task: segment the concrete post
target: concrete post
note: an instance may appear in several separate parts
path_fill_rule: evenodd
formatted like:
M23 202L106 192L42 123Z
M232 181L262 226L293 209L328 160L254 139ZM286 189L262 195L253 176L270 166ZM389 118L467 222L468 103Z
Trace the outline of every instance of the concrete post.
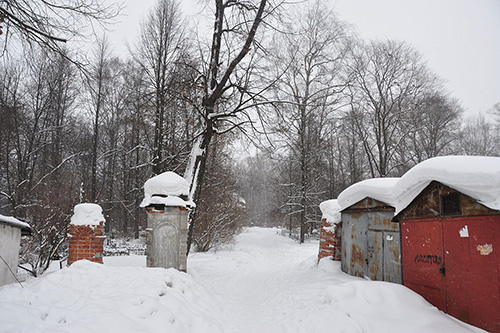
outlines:
M153 267L174 268L185 272L187 268L187 240L189 207L193 205L188 200L186 202L189 186L186 180L173 172L166 172L148 180L144 185L145 197L140 206L146 208L147 216L147 243L146 241L147 267Z

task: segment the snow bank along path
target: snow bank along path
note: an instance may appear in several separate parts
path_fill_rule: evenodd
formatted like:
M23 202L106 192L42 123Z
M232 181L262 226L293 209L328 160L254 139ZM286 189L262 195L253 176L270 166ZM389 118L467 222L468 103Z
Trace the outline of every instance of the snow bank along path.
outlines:
M278 235L278 229L249 228L238 236L234 245L216 252L191 254L188 263L188 275L172 269L145 268L145 258L138 256L105 258L104 265L80 261L65 269L51 273L25 283L22 289L17 283L0 287L0 332L77 332L116 332L125 333L148 332L202 333L219 332L227 333L334 332L475 332L481 331L458 321L434 308L421 297L403 286L384 282L368 281L341 273L339 263L324 258L317 266L318 242L312 242L300 245L289 239Z

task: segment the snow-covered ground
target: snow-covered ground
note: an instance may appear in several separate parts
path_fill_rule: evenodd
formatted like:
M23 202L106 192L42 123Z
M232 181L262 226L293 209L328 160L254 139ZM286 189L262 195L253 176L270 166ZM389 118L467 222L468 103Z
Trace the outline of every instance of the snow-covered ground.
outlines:
M300 245L280 235L277 229L250 228L238 236L235 244L217 252L191 254L188 260L188 274L172 270L145 268L145 257L139 256L105 258L105 264L101 265L83 261L64 269L24 283L24 288L17 284L0 287L0 332L247 332L477 332L481 331L440 312L420 297L403 286L382 282L368 281L341 273L339 263L324 259L316 266L318 243L312 242Z

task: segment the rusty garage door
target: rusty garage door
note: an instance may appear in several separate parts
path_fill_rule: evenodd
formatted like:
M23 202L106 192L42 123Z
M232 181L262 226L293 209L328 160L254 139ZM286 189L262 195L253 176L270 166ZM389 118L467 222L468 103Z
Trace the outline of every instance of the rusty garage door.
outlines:
M500 257L496 248L499 247L500 224L497 217L480 216L482 217L459 217L440 219L430 219L403 221L401 225L404 285L417 292L438 308L461 320L486 329L492 332L500 332Z
M460 217L460 218L443 219L444 253L446 267L445 280L447 311L452 316L477 326L485 328L492 332L500 332L500 284L499 277L500 257L495 246L500 243L495 237L500 237L500 224L497 217Z
M418 220L418 222L401 221L401 234L403 274L404 285L418 293L441 310L446 311L446 304L444 292L444 268L442 234L442 226L440 221L436 220Z

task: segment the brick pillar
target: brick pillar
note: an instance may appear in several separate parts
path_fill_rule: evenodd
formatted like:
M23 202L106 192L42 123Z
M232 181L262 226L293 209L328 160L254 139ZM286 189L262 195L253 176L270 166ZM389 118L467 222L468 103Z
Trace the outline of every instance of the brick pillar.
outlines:
M341 260L341 238L337 236L341 222L333 224L328 222L324 217L321 224L320 239L320 246L318 260L319 260L325 257L332 257L332 260L339 261Z
M102 217L102 210L98 205L92 204L81 204L76 206L74 210L75 212L70 225L69 242L69 252L68 265L71 265L73 262L84 259L98 263L103 263L103 248L105 236L104 233L104 217Z

